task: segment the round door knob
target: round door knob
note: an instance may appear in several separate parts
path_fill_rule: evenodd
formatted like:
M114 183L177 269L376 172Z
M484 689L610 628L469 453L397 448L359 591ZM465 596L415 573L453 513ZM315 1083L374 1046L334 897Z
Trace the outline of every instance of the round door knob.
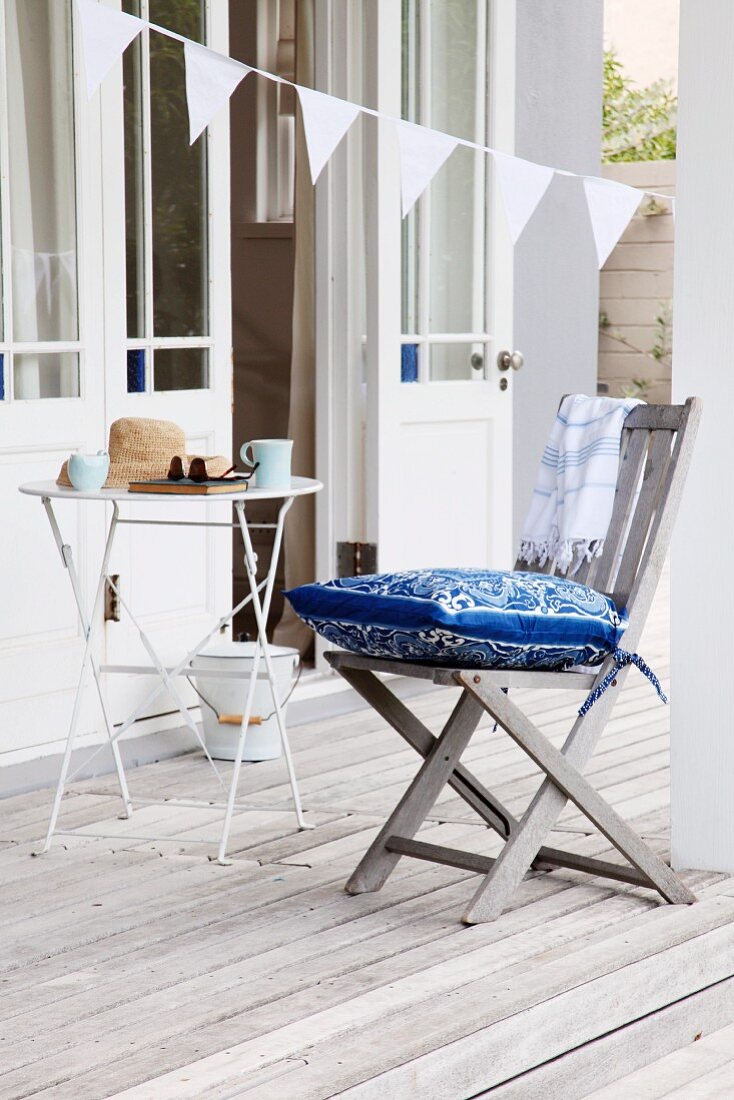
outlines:
M511 368L517 371L524 365L524 358L522 353L516 350L512 352L506 351L500 352L497 358L497 366L500 371L506 371Z

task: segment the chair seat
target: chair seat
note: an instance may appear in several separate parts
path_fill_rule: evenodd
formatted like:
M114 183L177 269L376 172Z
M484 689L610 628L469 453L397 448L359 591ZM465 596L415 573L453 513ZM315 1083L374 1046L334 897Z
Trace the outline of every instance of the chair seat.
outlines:
M457 675L471 670L460 668L450 668L377 658L345 651L335 651L326 654L327 661L338 671L344 668L360 669L380 673L430 680L437 685L457 686ZM501 687L522 688L552 688L568 690L578 689L588 692L593 686L598 675L598 669L589 671L581 670L555 671L498 669L494 670L481 670L483 679Z

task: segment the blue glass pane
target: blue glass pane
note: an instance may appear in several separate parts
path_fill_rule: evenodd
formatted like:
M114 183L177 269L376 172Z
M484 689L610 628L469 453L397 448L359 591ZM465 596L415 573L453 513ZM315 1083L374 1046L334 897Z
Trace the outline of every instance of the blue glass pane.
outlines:
M403 344L401 347L401 382L418 382L418 346L415 344Z
M141 393L145 392L145 349L132 349L127 351L127 393Z

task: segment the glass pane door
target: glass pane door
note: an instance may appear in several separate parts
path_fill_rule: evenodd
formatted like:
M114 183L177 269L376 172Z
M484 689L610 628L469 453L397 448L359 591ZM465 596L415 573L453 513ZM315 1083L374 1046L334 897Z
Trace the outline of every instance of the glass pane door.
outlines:
M183 45L162 35L145 31L125 53L123 62L124 88L127 349L127 388L129 393L201 389L209 387L211 349L208 294L207 143L205 135L189 146ZM205 42L205 5L203 0L125 0L123 9L197 41Z
M62 752L85 642L68 578L39 499L19 494L18 488L28 482L54 482L71 450L94 451L104 445L104 319L99 103L87 101L77 44L76 7L72 0L0 0L0 467L0 731L0 766ZM54 512L72 551L81 586L88 592L103 551L103 518L71 502L58 502ZM82 730L91 736L99 717L89 694L82 703Z
M0 26L5 45L4 94L0 98L0 154L6 186L0 198L2 217L3 307L0 311L0 352L4 366L0 398L20 400L79 397L80 391L78 295L77 288L77 187L71 3L66 0L7 0L0 7Z
M450 381L483 378L487 320L487 155L461 146L455 150L403 224L402 273L402 381ZM486 0L403 0L402 117L485 146L487 142L487 33Z

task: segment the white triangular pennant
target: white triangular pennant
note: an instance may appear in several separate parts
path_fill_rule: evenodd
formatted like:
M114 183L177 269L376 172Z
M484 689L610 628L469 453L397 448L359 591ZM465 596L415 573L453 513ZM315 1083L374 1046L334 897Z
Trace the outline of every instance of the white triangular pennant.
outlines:
M315 184L321 172L337 146L361 110L356 105L311 89L296 85L301 107L305 138L307 147L312 181Z
M600 269L603 266L622 235L639 205L642 195L640 191L628 185L592 177L585 177L583 181L585 194L593 231Z
M227 102L240 82L252 71L251 67L224 56L197 43L187 40L184 45L186 90L189 119L190 145L196 140L217 113Z
M507 223L513 243L516 243L547 190L554 175L554 169L503 153L493 152Z
M459 143L457 139L438 131L400 120L395 123L400 153L402 209L402 217L406 216L425 189Z
M94 0L76 0L81 36L88 97L91 98L105 77L125 50L145 25L143 21L135 17L108 7Z

